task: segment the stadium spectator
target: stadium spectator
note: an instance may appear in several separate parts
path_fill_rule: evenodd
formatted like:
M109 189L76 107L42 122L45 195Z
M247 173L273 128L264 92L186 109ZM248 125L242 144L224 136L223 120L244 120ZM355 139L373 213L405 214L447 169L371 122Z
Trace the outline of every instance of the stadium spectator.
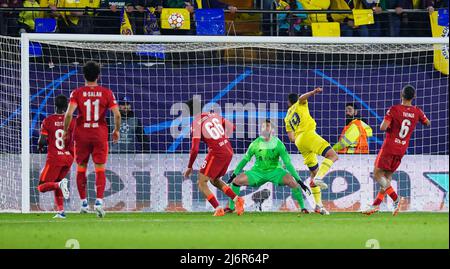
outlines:
M103 12L99 12L99 13L95 21L95 28L94 32L98 34L120 34L121 16L121 12L122 8L126 8L130 22L132 26L133 32L135 32L135 21L133 16L131 13L133 12L135 3L136 0L100 0L100 8L108 8L111 10Z
M210 8L214 8L227 9L231 11L233 13L237 11L237 7L230 5L227 4L217 0L190 0L190 4L188 6L187 4L187 9L192 13L194 9Z
M262 29L263 35L269 36L271 35L272 29L271 21L273 14L267 13L263 13L262 16L262 23L261 27ZM264 10L270 10L275 9L274 0L261 0L262 8Z
M304 26L303 28L301 24L303 20L307 18L307 14L289 14L283 13L285 14L278 14L277 16L279 35L283 36L290 35L290 36L305 35ZM303 6L299 0L288 0L289 2L282 0L276 0L275 4L277 10L303 10Z
M379 37L383 35L383 25L388 21L388 17L387 14L383 14L383 8L385 0L362 0L363 2L364 8L368 9L372 9L374 14L374 24L372 24L368 25L369 35L373 37Z
M126 96L119 103L119 110L122 118L120 130L120 137L118 143L114 145L110 140L110 152L115 153L148 153L150 148L149 137L145 135L141 121L136 117L134 113L130 102Z
M355 26L354 19L352 14L331 14L333 21L340 23L341 31L341 36L355 36L356 34L362 37L366 37L369 36L368 29L367 25ZM335 10L343 10L364 9L363 0L331 0L330 5L330 9Z
M15 12L0 12L0 35L17 35L17 21L19 17L19 13ZM0 6L3 7L22 7L23 5L23 1L21 0L0 0Z
M345 105L346 125L342 131L338 142L332 147L336 152L342 154L369 154L368 139L373 135L372 128L368 125L366 120L361 118L358 114L358 106L353 103L348 103Z
M424 6L423 7L425 8L431 13L435 11L435 9L444 8L449 8L449 0L425 0L423 1Z
M34 32L35 28L35 21L33 21L37 18L42 18L43 16L42 12L38 11L22 11L19 13L18 26L18 30L19 34L25 32ZM28 8L37 8L41 7L39 2L35 0L27 0L23 1L23 7Z
M305 10L328 10L330 6L330 0L300 0L300 1L302 5ZM312 30L311 29L311 25L312 23L321 22L328 22L327 15L328 14L313 13L315 14L308 14L307 17L304 21L308 35L311 35Z
M144 26L146 13L146 9L149 8L154 8L155 10L154 14L158 21L159 21L161 9L162 9L161 2L163 0L137 0L135 4L135 9L136 7L137 12L134 13L135 24L136 26L136 32L134 32L138 35L143 35L144 33Z
M94 32L94 25L93 12L75 11L65 11L61 17L60 15L59 26L60 32L65 33L75 33L86 34ZM85 7L94 8L100 8L100 0L60 0L55 2L63 2L63 6L66 8L87 8Z
M390 36L420 36L429 35L425 32L430 32L424 28L429 28L428 17L424 17L424 14L416 14L412 13L408 14L403 9L419 9L423 7L422 0L384 0L384 4L386 9L395 9L395 14L389 14L389 28Z

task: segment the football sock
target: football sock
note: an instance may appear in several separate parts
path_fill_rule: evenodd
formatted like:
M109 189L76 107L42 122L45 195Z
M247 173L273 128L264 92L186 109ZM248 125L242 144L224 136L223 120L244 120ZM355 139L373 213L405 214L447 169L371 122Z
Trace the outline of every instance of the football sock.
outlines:
M222 190L227 196L233 200L236 200L234 199L238 196L235 193L229 186L225 185L222 188Z
M322 180L329 170L334 163L332 160L325 158L322 162L320 166L316 176L314 177L317 179L318 179Z
M385 194L384 192L378 192L378 194L375 200L372 205L375 206L379 206L382 202L384 200Z
M96 177L96 191L97 199L103 199L104 197L105 184L106 184L105 168L97 168L95 169Z
M44 183L38 186L38 191L43 193L48 191L57 190L59 189L58 183L56 182L46 182L48 183Z
M300 186L299 188L295 188L291 189L292 193L292 195L294 198L298 203L300 207L300 209L304 209L305 207L302 193L300 189L299 190Z
M240 193L240 186L236 185L233 182L231 185L231 188L236 195L239 195ZM233 199L229 199L229 208L232 210L236 209L235 208L235 201L234 203Z
M86 173L86 169L87 168L78 166L77 169L77 174L76 179L77 183L77 187L81 201L82 200L86 199L86 186L87 182Z
M397 193L396 193L392 187L393 186L389 186L385 191L387 195L388 194L390 196L393 201L397 201L398 197Z
M63 195L61 189L57 188L54 193L55 203L57 207L57 210L61 212L62 211L64 211L63 200Z
M212 208L217 208L219 205L219 203L214 195L215 194L210 194L207 198L208 202L214 207Z
M313 186L315 187L311 187L311 190L314 200L316 204L317 205L321 207L323 206L321 198L321 190L319 186Z

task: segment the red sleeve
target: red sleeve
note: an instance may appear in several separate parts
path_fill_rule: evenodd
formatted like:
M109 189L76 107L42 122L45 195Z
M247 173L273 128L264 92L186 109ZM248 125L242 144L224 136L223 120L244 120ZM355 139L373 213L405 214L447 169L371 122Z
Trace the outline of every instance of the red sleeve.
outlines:
M111 109L118 106L116 99L112 91L110 90L109 89L109 93L108 108Z
M384 120L388 122L392 122L394 111L394 107L391 107L386 113L385 118L384 116Z
M419 114L419 121L423 124L425 125L428 120L428 119L424 113L420 108L418 108Z
M48 130L47 126L46 122L47 123L46 119L44 119L41 125L40 135L41 134L47 136L48 136Z
M201 138L196 138L195 136L192 140L192 144L191 148L189 161L188 166L188 168L192 168L194 162L197 156L199 151L200 139Z
M77 91L75 90L71 92L70 97L70 104L72 104L76 106L78 106L77 93Z

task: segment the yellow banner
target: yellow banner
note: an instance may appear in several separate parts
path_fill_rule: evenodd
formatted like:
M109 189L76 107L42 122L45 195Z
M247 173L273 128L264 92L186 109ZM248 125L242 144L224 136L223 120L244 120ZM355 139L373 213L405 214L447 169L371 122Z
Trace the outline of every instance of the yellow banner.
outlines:
M133 35L133 31L128 17L127 12L126 13L123 7L121 15L121 19L120 34L123 35Z
M337 22L322 22L320 23L312 23L312 35L315 37L340 37L340 24Z
M162 9L161 20L161 28L164 29L174 29L189 30L190 28L190 15L189 11L183 8L164 8Z
M372 9L353 9L354 25L357 26L363 25L374 24L374 20L373 11Z
M449 75L449 49L448 45L435 45L434 56L434 66L437 70L446 75ZM448 39L449 27L446 27L438 25L438 12L434 11L430 16L430 21L432 33L432 37L447 37Z

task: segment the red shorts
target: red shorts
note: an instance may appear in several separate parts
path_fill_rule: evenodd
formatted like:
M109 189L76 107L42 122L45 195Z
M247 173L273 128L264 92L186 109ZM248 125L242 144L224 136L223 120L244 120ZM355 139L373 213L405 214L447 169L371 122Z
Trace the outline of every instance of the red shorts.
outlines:
M45 166L42 170L39 178L40 182L58 182L64 178L65 178L69 171L70 171L71 165L69 166L58 166L47 162Z
M228 170L228 167L232 159L233 154L222 156L218 156L214 154L210 153L209 152L202 164L201 168L199 172L210 178L214 180L219 178L225 175Z
M92 155L93 162L96 164L104 164L107 162L108 152L108 141L75 141L75 157L77 164L87 164L89 160L90 155Z
M375 167L392 172L395 172L401 163L401 162L403 155L396 155L389 153L385 152L384 150L380 150L380 151L375 161Z

